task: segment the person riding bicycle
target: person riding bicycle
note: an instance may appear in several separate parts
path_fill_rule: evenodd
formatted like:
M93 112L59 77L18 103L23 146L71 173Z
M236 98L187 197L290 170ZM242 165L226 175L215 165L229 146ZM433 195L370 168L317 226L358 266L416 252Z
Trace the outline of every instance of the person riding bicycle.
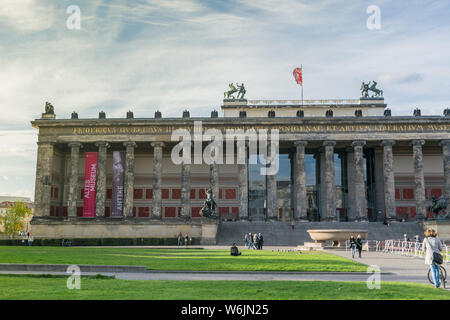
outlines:
M425 264L429 265L433 275L434 283L436 289L440 286L440 264L442 264L442 257L441 252L443 248L440 240L437 236L437 232L433 229L429 229L425 231L425 238L423 242L423 247L425 251Z

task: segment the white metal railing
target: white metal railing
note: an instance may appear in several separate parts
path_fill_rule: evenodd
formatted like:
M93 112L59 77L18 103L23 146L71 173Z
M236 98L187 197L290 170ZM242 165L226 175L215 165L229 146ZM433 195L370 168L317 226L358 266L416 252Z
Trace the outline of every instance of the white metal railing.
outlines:
M312 105L316 104L317 105L328 105L351 104L359 104L359 99L322 99L298 100L267 100L261 99L263 100L248 100L248 104L255 105L289 105L291 104L296 105L301 104Z
M399 240L363 240L363 249L366 251L373 251L386 253L391 254L395 254L413 257L418 258L424 258L425 254L424 246L422 242L415 242ZM449 249L447 245L443 243L443 251L444 261L447 265L450 260L449 253ZM350 242L348 239L345 243L345 248L347 252L350 247Z

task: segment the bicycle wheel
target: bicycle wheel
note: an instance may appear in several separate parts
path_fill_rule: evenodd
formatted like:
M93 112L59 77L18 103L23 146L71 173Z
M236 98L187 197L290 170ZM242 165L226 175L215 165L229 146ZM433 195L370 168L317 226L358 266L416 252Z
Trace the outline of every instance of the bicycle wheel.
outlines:
M428 279L430 283L434 285L433 276L430 268L428 271Z
M442 266L440 266L440 272L441 286L444 288L446 288L446 281L447 273L446 269Z
M440 271L442 275L443 274L445 280L447 276L447 272L445 268L441 265L440 267Z

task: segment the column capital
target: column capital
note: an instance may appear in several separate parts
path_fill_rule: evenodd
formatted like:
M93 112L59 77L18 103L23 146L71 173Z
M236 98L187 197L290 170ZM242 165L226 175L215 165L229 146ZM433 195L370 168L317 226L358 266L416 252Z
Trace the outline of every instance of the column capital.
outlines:
M123 145L127 148L131 147L133 148L137 147L137 144L133 141L126 141L128 142L124 142Z
M412 140L411 141L411 145L414 146L423 146L421 145L425 144L425 140L421 139L414 139Z
M396 142L393 140L383 140L381 143L381 144L383 147L388 146L393 146Z
M96 143L95 141L95 146L100 147L98 148L103 147L109 148L110 146L108 142L102 141L97 141Z
M306 141L302 140L298 140L294 142L294 144L297 148L300 147L307 147L305 146L309 143Z
M440 145L442 146L446 146L450 145L450 139L444 139L446 140L441 140Z
M79 142L71 142L67 144L69 145L68 146L71 148L75 147L82 148L83 146L83 144Z
M356 140L354 141L353 141L351 145L353 146L351 147L363 147L366 143L366 141L362 140Z
M330 147L328 146L334 147L336 145L336 141L331 140L327 140L323 142L323 146L326 147Z
M164 147L165 143L164 145L164 142L160 142L156 141L155 142L151 142L151 146L155 148L158 147Z

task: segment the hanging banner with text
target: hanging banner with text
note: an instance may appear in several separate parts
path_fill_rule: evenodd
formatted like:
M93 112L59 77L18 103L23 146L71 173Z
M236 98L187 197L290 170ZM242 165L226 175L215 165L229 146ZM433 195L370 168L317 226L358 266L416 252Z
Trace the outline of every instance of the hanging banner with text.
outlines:
M124 183L124 160L125 156L124 152L114 151L113 154L113 174L112 197L112 201L111 216L116 217L121 217L123 214L123 205Z
M98 152L86 152L85 171L84 197L83 212L83 217L95 217L96 192L97 169L98 159Z

